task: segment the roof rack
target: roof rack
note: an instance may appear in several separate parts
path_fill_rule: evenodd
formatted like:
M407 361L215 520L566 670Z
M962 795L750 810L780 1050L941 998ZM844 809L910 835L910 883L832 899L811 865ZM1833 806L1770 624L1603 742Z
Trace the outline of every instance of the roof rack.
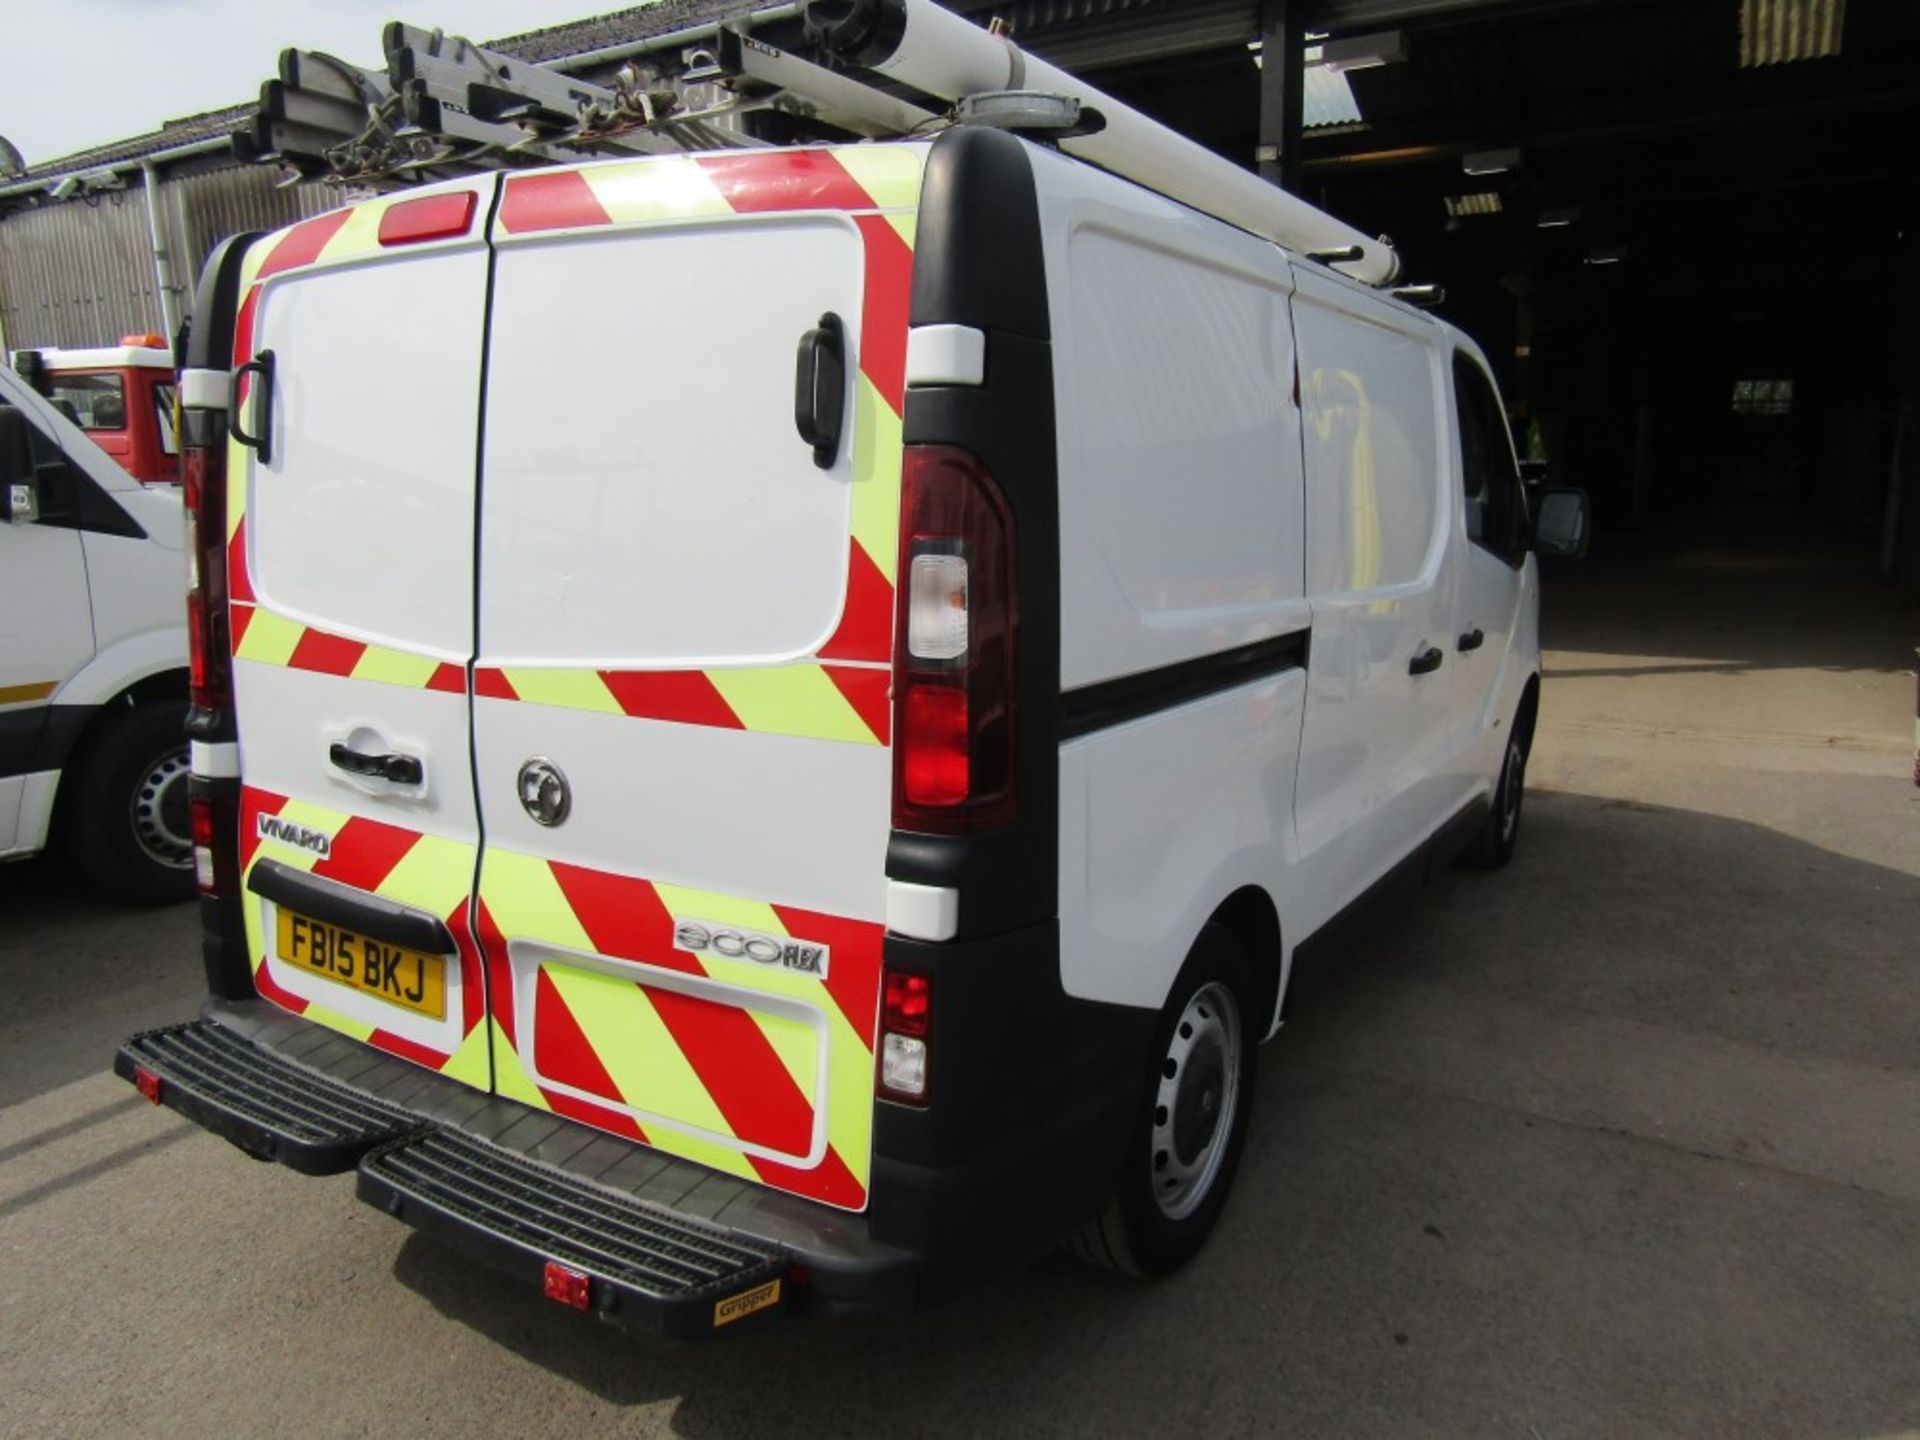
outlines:
M488 50L459 37L398 22L384 29L385 71L368 71L316 52L283 51L279 77L263 86L258 113L235 137L236 154L283 165L287 181L324 180L388 188L494 169L560 163L603 155L646 154L822 140L913 135L953 123L993 124L1035 135L1070 154L1375 286L1391 285L1400 271L1394 250L1059 69L930 0L800 0L798 26L791 5L761 13L769 25L756 35L754 15L625 47L618 70L591 80Z

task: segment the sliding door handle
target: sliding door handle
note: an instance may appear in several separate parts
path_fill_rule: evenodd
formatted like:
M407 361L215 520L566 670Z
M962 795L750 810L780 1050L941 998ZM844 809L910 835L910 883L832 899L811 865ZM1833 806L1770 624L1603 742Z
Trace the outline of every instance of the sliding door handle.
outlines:
M1444 659L1444 652L1437 646L1427 645L1415 653L1409 664L1409 673L1416 676L1430 673L1440 668Z
M1475 627L1461 634L1458 638L1457 647L1461 652L1468 652L1480 648L1486 638L1481 628Z

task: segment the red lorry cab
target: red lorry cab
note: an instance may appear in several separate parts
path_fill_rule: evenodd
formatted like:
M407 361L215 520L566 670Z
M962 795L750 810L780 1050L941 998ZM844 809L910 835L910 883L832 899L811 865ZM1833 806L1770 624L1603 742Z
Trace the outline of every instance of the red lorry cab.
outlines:
M170 351L158 335L128 335L113 347L82 349L41 349L38 361L16 366L124 469L144 483L178 483L180 479L178 443L175 425L175 375Z

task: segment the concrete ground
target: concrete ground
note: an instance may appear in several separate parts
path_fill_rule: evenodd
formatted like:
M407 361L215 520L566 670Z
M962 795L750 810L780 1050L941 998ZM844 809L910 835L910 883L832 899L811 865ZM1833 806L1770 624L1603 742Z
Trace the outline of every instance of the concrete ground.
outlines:
M699 1348L642 1343L559 1310L356 1203L350 1178L313 1181L248 1160L102 1073L119 1037L194 1010L199 986L192 909L140 914L101 907L45 862L0 873L0 1435L747 1433L751 1432L1640 1436L1885 1436L1920 1429L1920 799L1911 781L1914 616L1901 617L1840 558L1747 551L1644 554L1548 575L1549 676L1520 857L1504 875L1450 874L1322 991L1263 1057L1255 1123L1236 1197L1210 1250L1175 1280L1139 1287L1053 1259L960 1307L899 1322L778 1326Z

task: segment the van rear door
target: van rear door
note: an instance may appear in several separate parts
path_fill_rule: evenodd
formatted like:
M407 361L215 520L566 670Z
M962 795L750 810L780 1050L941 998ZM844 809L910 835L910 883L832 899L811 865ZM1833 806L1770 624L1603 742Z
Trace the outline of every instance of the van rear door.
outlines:
M229 551L235 696L242 753L242 844L247 938L259 992L296 1013L481 1087L490 1083L482 969L466 925L479 841L470 762L467 666L473 653L474 491L488 266L484 224L497 178L434 197L403 197L323 214L255 247L244 273L235 362L248 362L235 427L260 438L254 449L235 440L229 456Z
M477 914L489 962L499 1091L737 1175L852 1209L866 1200L890 797L889 684L906 310L921 147L658 158L506 179L498 215L483 467L474 752L485 841ZM837 329L843 338L845 434L818 454L796 425L796 369L804 335Z

